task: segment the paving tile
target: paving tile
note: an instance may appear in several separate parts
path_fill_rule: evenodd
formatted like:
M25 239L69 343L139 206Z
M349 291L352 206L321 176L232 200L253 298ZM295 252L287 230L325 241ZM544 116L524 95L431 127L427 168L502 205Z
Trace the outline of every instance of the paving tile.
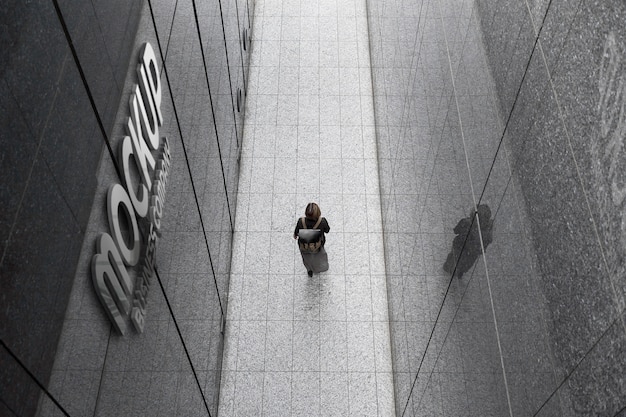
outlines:
M236 381L233 405L233 416L249 416L262 414L263 400L263 388L264 372L237 372L235 377Z
M371 322L373 318L371 294L372 294L371 286L369 276L353 275L346 275L346 304L347 320L352 321L366 321Z
M281 94L279 97L277 111L277 126L286 125L291 125L297 120L298 114L298 106L299 96L296 94ZM274 150L275 154L279 153L278 146ZM278 144L281 145L280 141Z
M320 400L321 412L320 416L331 417L347 417L349 414L349 403L348 376L346 372L326 372L321 374L321 396Z
M278 66L264 68L258 71L257 77L258 81L256 82L257 86L256 93L261 95L270 94L278 94L279 70L280 67ZM281 45L281 53L282 51L282 43Z
M320 67L327 67L331 68L334 67L338 67L339 61L338 41L321 41L320 46L319 63Z
M299 64L300 68L310 68L317 69L319 65L319 58L320 46L317 37L314 39L301 39L299 43ZM311 94L316 94L316 91Z
M299 88L299 94L302 96L315 96L319 99L319 71L317 65L317 51L313 51L303 50L301 54L301 65L299 69L299 78L298 82ZM311 61L314 61L314 63L303 64L302 61L308 55L312 55Z
M254 132L253 158L257 159L260 158L273 158L275 150L277 127L276 125L256 125Z
M259 47L261 51L260 66L265 67L273 67L279 65L280 49L280 40L262 40L257 42Z
M292 401L291 406L292 412L292 416L306 417L320 414L320 372L294 372L292 375Z
M373 327L372 322L362 321L347 321L348 347L348 371L353 372L375 372L375 363L374 340Z
M250 321L244 320L240 322L239 335L239 341L237 363L237 371L263 371L265 364L265 348L267 321Z
M329 274L344 274L345 270L345 249L344 243L345 241L343 233L334 233L333 235L328 237L325 248L327 252L329 261Z
M287 67L294 66L296 67L300 65L300 42L293 40L282 40L280 44L280 67Z
M283 275L275 274L271 274L269 284L269 302L267 316L269 320L293 320L293 315L294 301L293 297L294 275L293 273Z
M265 371L291 371L293 368L292 360L293 354L293 321L289 320L267 322L266 345L267 354L265 358Z
M357 126L362 125L361 112L360 96L354 93L351 95L340 95L341 105L341 124L347 126Z
M360 95L359 69L357 67L357 60L356 55L352 58L348 53L347 57L344 52L340 50L340 95L345 96L356 95L354 96ZM355 45L351 43L339 42L339 45L347 49L351 49Z
M363 134L361 126L341 126L341 136L342 156L353 159L362 159L364 155L364 151Z
M336 126L340 124L340 98L338 94L334 95L320 95L320 125L323 126L329 125ZM330 82L325 84L323 80L320 80L320 90L325 89L333 89L334 87L330 85ZM331 154L331 149L324 147L322 147L325 153ZM339 143L338 138L334 138L337 143Z
M307 17L306 21L308 21L310 17L315 17L319 16L319 10L317 2L310 2L302 0L301 1L301 16L303 16Z
M320 113L319 109L320 101L319 95L315 94L300 94L299 99L299 104L298 123L303 126L308 125L319 125L319 115Z
M320 126L320 147L325 150L322 155L323 157L329 156L335 158L341 158L341 143L340 136L341 132L340 127L338 122L336 125L324 126ZM338 121L340 116L338 112L337 113L336 117Z
M268 417L273 416L286 416L291 415L291 399L292 377L291 372L266 372L263 387L263 415Z
M320 0L319 3L319 8L320 16L334 17L336 20L337 12L337 4L338 0Z
M364 0L323 0L318 3L302 0L258 1L255 8L254 44L241 159L240 187L238 193L224 353L220 415L280 415L303 416L394 415L393 389L380 193L369 58L363 47L368 44ZM331 227L326 244L330 271L308 277L292 235L294 224L310 200L318 202ZM251 395L244 399L244 391L249 390Z
M319 39L323 41L338 41L338 21L336 16L325 16L321 15L319 18Z
M270 273L273 277L276 274L294 274L294 259L296 256L296 242L289 231L286 231L282 233L273 233L269 242L271 246L270 253L271 260L270 265ZM272 297L271 292L269 297Z
M378 412L377 401L376 374L372 372L350 372L348 375L350 416L376 416Z
M243 277L243 288L241 296L241 309L240 320L246 321L251 320L267 320L268 300L268 275L262 274L245 274Z
M283 95L298 95L298 86L299 66L281 65L279 71L279 93L281 96L281 101ZM246 123L248 123L248 115L246 114ZM250 94L248 100L253 100ZM297 120L293 121L297 123ZM254 120L256 121L256 117Z
M347 319L346 300L347 296L346 291L346 285L344 276L339 274L328 274L320 282L320 320L334 322L345 322Z

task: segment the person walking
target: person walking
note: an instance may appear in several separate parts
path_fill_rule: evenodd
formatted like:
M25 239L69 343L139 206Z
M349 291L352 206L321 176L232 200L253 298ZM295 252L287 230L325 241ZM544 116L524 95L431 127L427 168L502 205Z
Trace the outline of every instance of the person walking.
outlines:
M298 244L302 257L303 263L307 270L308 276L312 277L314 272L317 273L327 271L329 267L328 264L327 254L324 248L326 239L324 235L330 231L329 224L325 218L321 216L321 211L319 207L316 203L309 203L305 210L305 216L298 219L295 228L293 238L298 240Z
M473 208L469 217L461 219L453 230L456 235L453 240L451 252L448 255L446 261L443 266L443 270L448 273L452 273L460 279L464 273L470 270L482 252L480 238L481 234L485 251L487 247L492 241L493 218L491 220L491 211L488 205L479 205L475 211ZM480 224L480 234L478 228L478 224ZM473 218L478 215L478 219Z

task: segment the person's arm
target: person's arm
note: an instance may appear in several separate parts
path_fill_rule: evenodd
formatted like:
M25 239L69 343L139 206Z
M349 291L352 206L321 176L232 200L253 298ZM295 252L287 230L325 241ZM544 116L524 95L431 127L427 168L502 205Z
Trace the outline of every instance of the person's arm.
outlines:
M320 229L325 233L329 233L330 229L329 225L326 219L327 218L323 218L321 223L320 225Z
M301 222L299 218L296 224L293 237L294 239L298 239L299 231L301 228Z

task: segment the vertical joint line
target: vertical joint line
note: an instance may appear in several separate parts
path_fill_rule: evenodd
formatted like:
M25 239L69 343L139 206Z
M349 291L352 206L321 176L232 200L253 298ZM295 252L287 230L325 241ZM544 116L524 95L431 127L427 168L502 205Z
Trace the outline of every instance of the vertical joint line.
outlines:
M205 228L197 195L196 189L186 148L176 104L174 98L168 74L166 62L163 59L164 57L161 44L159 37L153 10L152 5L152 0L148 0L149 7L161 58L164 72L169 91L175 118L181 141L183 152L190 177L190 181L203 234L215 285L221 312L224 316L224 311L218 286L217 284L215 270L213 264Z

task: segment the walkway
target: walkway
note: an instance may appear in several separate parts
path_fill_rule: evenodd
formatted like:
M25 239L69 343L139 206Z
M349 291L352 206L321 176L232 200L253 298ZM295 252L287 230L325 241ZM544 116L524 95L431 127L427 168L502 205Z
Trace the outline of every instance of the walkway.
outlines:
M223 367L219 416L395 416L386 285L365 0L256 0L248 98L237 209ZM331 270L309 279L292 236L296 221L309 201L318 202L331 227L326 246Z

